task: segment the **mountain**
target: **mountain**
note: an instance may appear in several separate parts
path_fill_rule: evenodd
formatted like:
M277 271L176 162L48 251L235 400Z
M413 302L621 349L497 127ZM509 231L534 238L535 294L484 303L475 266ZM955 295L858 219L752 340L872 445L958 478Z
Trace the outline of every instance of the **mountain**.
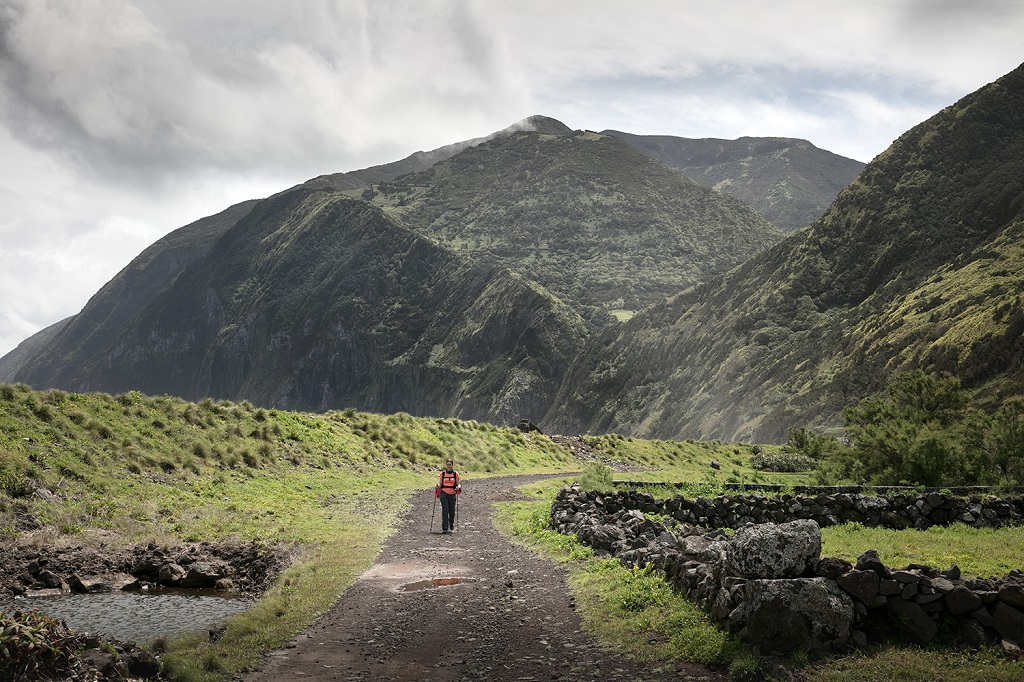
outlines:
M570 130L553 119L534 117L538 130L521 130L476 144L420 173L412 173L375 186L363 196L433 241L484 262L497 263L535 281L599 325L609 320L609 310L634 311L730 268L783 238L781 232L741 201L699 185L613 136Z
M96 321L96 333L81 345L55 343L25 366L17 378L38 387L55 386L80 391L168 393L188 398L246 399L262 405L311 410L351 406L378 411L455 416L508 422L526 414L543 414L587 331L580 317L540 287L498 266L473 263L418 236L370 205L334 192L301 188L259 202L208 246L207 252L184 267L169 286L146 303L132 318Z
M14 349L7 354L0 358L0 383L8 383L14 381L17 371L26 363L50 343L55 336L74 318L71 316L55 323L43 329L24 340Z
M616 431L647 436L780 440L793 425L835 425L841 407L882 388L888 377L907 368L953 372L978 392L980 404L1024 393L1024 310L1021 303L1024 279L1024 65L905 133L861 173L818 221L724 275L682 293L595 337L574 365L546 421L547 428L563 432Z
M864 168L865 164L816 147L804 139L769 137L743 137L733 140L709 138L697 139L656 135L637 135L608 129L603 134L614 136L650 155L694 181L733 196L749 204L765 218L787 233L808 226L821 216L840 192L848 186Z

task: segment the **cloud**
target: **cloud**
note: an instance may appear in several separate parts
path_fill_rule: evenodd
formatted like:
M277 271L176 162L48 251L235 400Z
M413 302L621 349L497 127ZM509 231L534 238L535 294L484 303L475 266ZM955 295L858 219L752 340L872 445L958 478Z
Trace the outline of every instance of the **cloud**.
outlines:
M150 183L173 175L213 169L246 173L265 166L275 173L318 165L335 172L341 163L379 156L382 150L400 153L394 141L417 137L449 143L452 130L476 126L481 134L489 132L498 114L523 108L525 84L517 79L500 37L473 3L423 2L367 2L283 4L272 2L177 3L92 0L70 4L54 0L16 0L7 4L2 16L0 99L8 126L20 138L39 149L58 152L81 167L119 181Z

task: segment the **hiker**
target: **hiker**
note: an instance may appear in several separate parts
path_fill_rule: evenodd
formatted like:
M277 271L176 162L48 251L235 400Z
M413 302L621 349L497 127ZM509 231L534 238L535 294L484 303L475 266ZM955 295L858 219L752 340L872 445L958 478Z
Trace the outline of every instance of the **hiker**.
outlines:
M453 470L453 460L449 459L445 463L445 469L441 471L438 484L435 491L439 494L442 508L442 534L449 534L454 528L455 517L456 497L461 490L461 484L459 474Z

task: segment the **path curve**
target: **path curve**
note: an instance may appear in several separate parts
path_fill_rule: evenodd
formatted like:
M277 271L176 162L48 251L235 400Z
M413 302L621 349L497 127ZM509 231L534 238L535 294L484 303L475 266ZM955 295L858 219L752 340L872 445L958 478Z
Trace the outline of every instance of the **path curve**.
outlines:
M458 525L455 534L439 535L440 513L438 509L433 535L429 530L434 491L417 492L411 499L412 506L374 563L321 619L282 650L272 653L259 669L243 678L247 682L286 682L318 680L429 680L436 682L460 680L726 680L720 671L688 664L669 664L661 670L603 650L583 631L562 568L510 542L491 525L491 504L521 498L514 488L545 476L514 476L466 482L460 500ZM472 582L406 592L399 589L406 584L438 578L472 578Z

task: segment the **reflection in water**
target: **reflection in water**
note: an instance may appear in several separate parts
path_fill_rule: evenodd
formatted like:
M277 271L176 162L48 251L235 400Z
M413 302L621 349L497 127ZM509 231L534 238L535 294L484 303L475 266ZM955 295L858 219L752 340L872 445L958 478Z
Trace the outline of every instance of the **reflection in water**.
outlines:
M172 635L216 627L230 616L247 610L253 603L249 600L236 597L215 596L182 591L162 591L156 593L118 592L90 594L70 594L52 597L42 597L0 601L0 610L6 611L36 609L53 617L65 619L72 630L105 635L115 639L143 643L162 635Z
M456 577L450 578L436 578L423 580L406 584L398 588L398 591L405 592L417 591L426 589L430 589L442 586L449 586L464 583L475 582L476 578Z

